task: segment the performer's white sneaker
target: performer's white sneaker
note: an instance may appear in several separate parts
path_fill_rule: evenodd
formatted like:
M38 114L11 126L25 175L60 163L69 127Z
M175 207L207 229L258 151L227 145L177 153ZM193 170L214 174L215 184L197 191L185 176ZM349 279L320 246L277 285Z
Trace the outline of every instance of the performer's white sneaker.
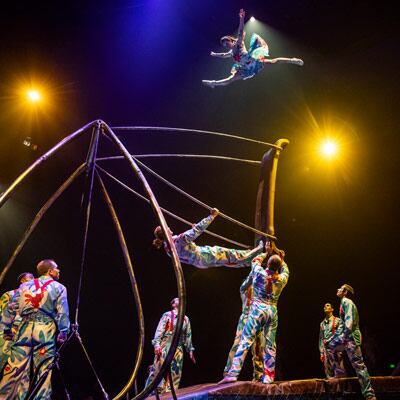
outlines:
M237 377L236 376L232 376L226 375L222 380L217 383L219 384L223 384L232 383L237 381Z

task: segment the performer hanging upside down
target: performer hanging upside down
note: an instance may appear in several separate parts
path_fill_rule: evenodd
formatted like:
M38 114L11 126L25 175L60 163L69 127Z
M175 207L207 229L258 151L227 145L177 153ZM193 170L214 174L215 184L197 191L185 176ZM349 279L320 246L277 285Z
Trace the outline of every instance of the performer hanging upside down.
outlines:
M247 51L244 42L245 33L244 28L245 11L242 8L239 13L240 20L237 38L230 36L224 36L220 39L221 45L230 50L222 53L210 52L211 56L223 58L233 58L235 62L231 70L231 75L225 79L217 80L203 80L202 83L213 88L216 86L225 86L235 81L249 79L255 76L259 71L263 69L266 64L285 63L295 64L300 66L304 65L303 59L280 57L272 59L269 58L269 48L266 42L257 34L253 34L251 38L249 51Z
M214 208L209 216L205 218L193 226L193 228L179 235L172 236L175 245L181 262L195 266L203 269L217 266L240 267L245 267L250 265L252 259L258 254L262 252L263 246L262 241L257 247L252 250L243 250L229 249L218 246L197 246L193 241L203 233L220 212ZM163 246L169 256L170 251L164 237L161 227L159 226L153 231L156 238L152 243L158 250Z

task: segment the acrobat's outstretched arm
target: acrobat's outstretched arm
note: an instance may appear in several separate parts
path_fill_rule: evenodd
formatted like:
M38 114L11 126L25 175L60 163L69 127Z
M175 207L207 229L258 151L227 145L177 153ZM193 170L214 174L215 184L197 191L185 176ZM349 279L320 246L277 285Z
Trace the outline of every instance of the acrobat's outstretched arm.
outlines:
M238 36L236 45L240 47L243 43L244 38L245 34L244 29L244 25L245 13L244 9L240 9L239 16L240 20L239 21Z
M210 55L214 57L225 58L230 58L232 55L232 50L231 50L227 52L217 53L212 51L211 50Z
M298 58L294 58L278 57L279 58L267 59L269 58L264 58L260 60L262 63L266 64L271 63L269 64L282 63L288 63L297 65L302 66L304 65L304 61Z
M237 80L239 80L241 79L239 75L237 74L231 74L230 76L224 79L218 80L202 80L202 83L213 88L216 86L226 86L231 83Z

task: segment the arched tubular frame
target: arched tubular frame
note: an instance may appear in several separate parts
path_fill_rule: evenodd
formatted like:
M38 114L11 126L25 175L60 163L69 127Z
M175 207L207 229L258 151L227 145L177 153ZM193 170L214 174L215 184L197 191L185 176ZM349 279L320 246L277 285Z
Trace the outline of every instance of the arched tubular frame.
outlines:
M128 162L131 169L141 182L149 199L153 210L161 226L169 246L178 288L178 295L180 300L177 323L171 346L162 367L152 383L133 399L138 400L142 399L152 392L167 372L176 350L184 319L186 304L186 295L184 277L180 262L165 219L156 199L147 181L137 165L121 142L110 128L102 120L97 120L90 123L63 139L38 159L21 174L17 178L0 197L0 208L5 204L15 191L33 171L59 151L62 147L83 134L91 132L90 128L101 128L102 134L109 138ZM59 188L44 204L24 234L6 265L6 269L2 273L0 278L2 281L28 239L46 212L71 183L84 171L88 172L87 163L80 166ZM136 378L140 365L143 352L144 342L144 319L140 299L135 297L139 322L140 331L139 346L134 367L127 383L114 399L120 399L127 394ZM114 218L116 214L111 202L108 202L109 198L103 190L103 195L106 201L118 233L120 244L124 243L122 231L117 230L121 227ZM136 282L128 264L128 271L132 287L136 287ZM129 263L128 253L124 253L124 260Z
M211 207L194 198L157 174L136 158L143 157L183 157L224 159L259 164L258 161L238 159L222 156L169 154L155 154L132 156L127 150L111 128L104 121L95 120L66 137L41 156L21 174L17 178L0 196L0 209L16 190L33 171L63 148L67 144L85 133L92 132L92 138L86 162L79 166L51 196L43 205L26 230L6 264L0 275L0 284L33 232L47 211L72 183L85 171L86 175L86 191L83 196L82 207L86 207L85 216L85 235L84 240L86 244L87 228L89 223L91 198L94 176L98 180L103 197L111 216L118 238L130 280L139 321L139 329L138 348L134 364L127 383L113 399L120 399L127 394L135 382L142 359L145 335L144 328L144 317L139 292L131 260L119 219L103 180L97 171L96 162L105 160L122 158L126 160L130 168L142 184L147 197L142 196L151 206L159 222L169 247L176 280L179 299L179 306L177 324L169 351L159 371L151 384L131 400L140 400L148 396L156 387L164 376L170 373L170 366L177 347L183 324L186 306L186 293L183 273L179 258L167 224L162 211L139 165L172 187L206 208ZM274 144L217 132L178 128L154 127L119 127L118 130L135 130L189 133L204 133L261 144L270 147L262 162L262 170L260 178L259 193L256 208L256 228L250 227L223 214L228 220L253 231L260 236L269 237L275 240L273 218L277 161L281 150L288 144L287 140L281 139ZM97 145L100 134L107 138L116 146L122 156L97 158ZM77 320L79 302L77 301L76 321L69 339L75 335L82 345L83 350L97 378L97 375L79 335ZM83 249L81 276L85 262L86 245ZM266 207L264 198L268 198L268 206L264 214L260 213L260 208ZM104 399L108 399L107 393L103 390ZM268 222L260 225L260 218ZM264 183L269 172L268 185ZM107 175L116 180L112 175L103 170ZM81 284L80 280L78 296L79 300ZM128 186L117 180L121 184L132 191Z

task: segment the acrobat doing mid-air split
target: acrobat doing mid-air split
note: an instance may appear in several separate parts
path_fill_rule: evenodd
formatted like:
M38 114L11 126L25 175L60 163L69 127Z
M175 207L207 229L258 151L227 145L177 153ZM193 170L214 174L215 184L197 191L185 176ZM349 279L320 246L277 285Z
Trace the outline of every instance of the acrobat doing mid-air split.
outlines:
M304 65L303 59L295 58L289 58L283 57L273 58L269 58L269 48L267 43L257 34L253 34L250 41L249 51L247 51L244 42L245 33L244 28L245 11L242 8L239 13L240 20L237 38L230 36L223 36L220 41L223 47L230 49L229 51L221 53L210 52L211 56L223 58L233 58L235 62L232 67L230 76L224 79L218 80L203 80L202 83L213 88L216 86L225 86L237 80L244 80L252 78L267 64L286 63L294 64L300 66Z

